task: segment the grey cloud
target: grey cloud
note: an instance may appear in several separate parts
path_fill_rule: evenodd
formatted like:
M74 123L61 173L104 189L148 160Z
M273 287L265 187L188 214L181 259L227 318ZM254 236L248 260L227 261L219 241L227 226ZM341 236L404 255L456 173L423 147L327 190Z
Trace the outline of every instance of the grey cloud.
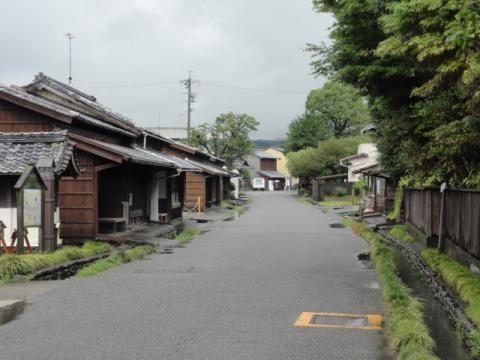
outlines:
M198 97L193 118L194 125L213 120L217 114L228 111L245 112L256 117L262 123L255 137L284 137L288 123L302 111L308 91L321 85L322 81L309 75L309 55L301 51L305 43L327 41L329 27L333 21L329 15L313 13L310 0L222 0L189 1L185 0L102 0L78 0L74 1L54 0L25 0L19 1L3 2L0 26L0 82L7 83L24 84L32 80L35 74L41 71L64 82L68 75L68 50L65 32L73 32L73 85L95 95L100 101L124 113L143 125L182 126L187 122L179 115L185 112L184 94L178 81L186 77L189 69L194 70L194 77L201 82L196 87ZM300 93L265 91L261 89L294 90Z

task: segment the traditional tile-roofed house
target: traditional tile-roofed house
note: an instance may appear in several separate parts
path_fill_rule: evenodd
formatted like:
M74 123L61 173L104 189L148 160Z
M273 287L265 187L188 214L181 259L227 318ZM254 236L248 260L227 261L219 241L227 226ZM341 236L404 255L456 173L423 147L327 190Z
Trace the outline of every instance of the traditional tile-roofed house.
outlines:
M16 193L14 186L20 176L24 175L26 170L33 165L39 169L46 187L46 193L44 207L44 218L42 226L43 234L39 233L39 228L29 229L29 238L32 246L38 246L40 239L43 239L43 249L52 250L56 247L56 240L54 228L54 223L58 223L58 199L56 192L61 175L77 176L79 172L74 158L74 144L68 136L66 130L57 132L21 133L0 133L0 219L6 225L5 234L5 240L11 239L17 227L17 208Z
M248 156L246 160L250 174L251 178L261 177L264 178L267 185L267 189L272 190L283 190L285 186L285 176L277 170L277 161L279 158L275 155L270 154L270 153L263 150L256 150L252 155Z
M183 184L179 178L183 167L171 157L155 156L143 150L141 145L144 131L127 118L97 103L95 98L41 74L32 83L23 88L0 86L0 132L16 133L21 132L46 132L67 131L69 138L73 141L80 174L76 177L62 176L58 182L58 195L59 215L61 224L60 235L65 243L80 243L93 238L102 238L102 234L118 227L122 228L133 222L181 220L182 215L183 197L177 195L172 199L173 195L169 188L172 182ZM159 204L163 201L165 206L160 210ZM160 199L158 193L162 193L165 199Z
M202 211L207 208L219 206L222 200L228 198L229 193L228 188L230 179L234 174L224 168L224 161L201 150L159 135L157 131L147 131L147 148L167 153L190 163L196 169L185 172L184 192L185 206L189 211L193 209Z

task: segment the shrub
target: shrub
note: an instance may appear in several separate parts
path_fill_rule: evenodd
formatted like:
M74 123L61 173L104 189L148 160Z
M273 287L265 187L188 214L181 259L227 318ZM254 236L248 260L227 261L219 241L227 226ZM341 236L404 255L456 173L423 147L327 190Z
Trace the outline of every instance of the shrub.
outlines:
M392 227L392 228L389 232L391 235L405 242L410 243L415 243L416 239L411 236L407 231L406 225L396 225Z
M337 187L335 190L336 196L339 197L344 197L348 195L348 190L344 188L340 187Z

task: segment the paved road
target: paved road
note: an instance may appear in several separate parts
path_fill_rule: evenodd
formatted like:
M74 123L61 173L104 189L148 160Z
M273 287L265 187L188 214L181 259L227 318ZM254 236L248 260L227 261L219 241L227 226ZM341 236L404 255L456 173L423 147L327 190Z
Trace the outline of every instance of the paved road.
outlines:
M303 311L359 313L364 314L381 313L381 293L375 286L376 277L374 271L363 268L356 258L357 254L368 249L366 244L347 229L331 229L328 224L338 220L313 206L302 204L289 193L253 193L254 201L250 209L239 220L214 224L213 230L197 238L185 248L176 250L172 255L155 255L149 260L139 261L112 269L96 277L65 280L52 290L34 297L31 304L20 318L0 327L0 358L5 359L45 360L94 359L223 359L273 360L290 359L387 359L384 334L379 331L298 327L292 326Z

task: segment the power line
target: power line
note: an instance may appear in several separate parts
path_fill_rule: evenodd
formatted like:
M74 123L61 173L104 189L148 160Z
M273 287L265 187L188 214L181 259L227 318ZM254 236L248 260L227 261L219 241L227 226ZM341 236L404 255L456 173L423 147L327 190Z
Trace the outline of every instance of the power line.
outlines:
M262 92L279 93L294 94L298 94L305 95L305 91L296 90L280 89L265 88L249 87L237 85L229 84L211 83L209 82L205 83L203 82L200 84L214 87L229 88L241 90L252 91Z
M236 90L260 92L269 93L288 94L292 94L305 95L307 91L288 89L283 89L263 88L243 86L242 85L228 84L205 82L199 82L200 85L210 87L227 88ZM148 87L156 87L164 85L171 85L179 83L175 81L162 81L160 82L144 83L126 84L104 85L77 86L80 88L87 89L99 89L106 88L104 89L125 88ZM182 81L182 84L188 80L188 79Z

